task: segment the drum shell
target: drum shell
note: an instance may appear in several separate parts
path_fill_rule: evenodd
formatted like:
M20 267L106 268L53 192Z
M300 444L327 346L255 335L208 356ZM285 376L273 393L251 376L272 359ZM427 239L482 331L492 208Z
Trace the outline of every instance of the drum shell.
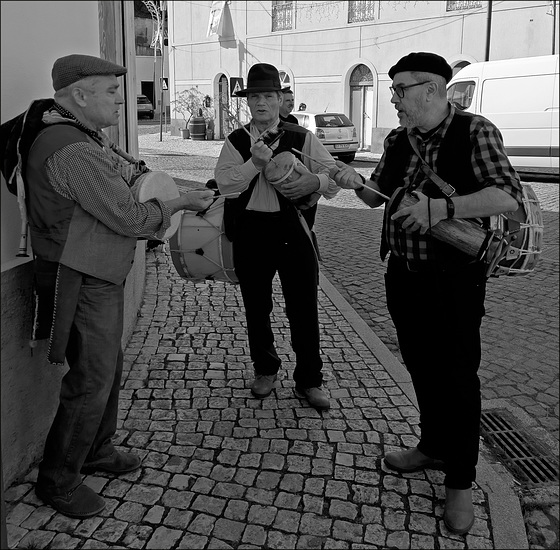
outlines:
M299 178L300 174L295 169L296 166L303 167L307 172L308 170L302 162L289 151L285 151L272 158L264 169L264 178L279 191L282 193L281 185L284 183L291 182Z
M431 235L435 238L457 248L463 252L474 258L480 258L484 252L488 242L489 231L473 222L465 219L455 219L450 219L441 221L431 228ZM395 211L397 211L417 203L419 200L407 192L403 196ZM495 246L491 242L490 247Z
M179 229L170 240L170 250L172 261L179 275L185 279L195 281L210 280L237 283L238 280L234 270L233 251L233 245L226 236L223 227L224 199L219 198L204 212L183 211Z
M288 151L284 151L275 156L267 165L264 170L264 177L277 191L284 195L282 185L296 180L302 175L294 169L301 166L305 171L309 172L306 166L294 155ZM315 192L305 197L293 201L297 208L302 209L307 209L317 203L320 198L320 194Z

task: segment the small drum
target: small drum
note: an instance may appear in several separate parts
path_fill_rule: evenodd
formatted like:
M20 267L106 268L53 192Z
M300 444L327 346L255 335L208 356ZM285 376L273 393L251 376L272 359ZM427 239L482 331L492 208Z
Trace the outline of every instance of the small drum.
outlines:
M490 221L490 226L496 236L500 237L500 245L491 254L487 254L486 260L489 265L488 276L511 275L522 275L532 272L535 268L542 250L542 246L544 225L539 201L532 187L528 184L522 184L523 195L522 200L522 206L514 213L507 215L491 216Z
M523 192L522 204L516 212L507 215L503 214L490 217L490 226L486 228L476 222L465 219L442 220L430 229L435 238L453 246L478 260L484 261L487 265L487 277L503 275L521 275L533 272L542 249L543 225L542 214L537 196L530 185L522 184ZM418 200L406 191L395 211L416 204ZM387 208L396 197L395 192Z
M230 240L226 237L223 227L224 203L225 199L218 197L212 205L204 211L196 212L186 210L182 212L179 230L175 234L170 240L170 250L172 261L179 275L186 279L196 281L210 280L237 283L238 280L234 270L233 255L233 246Z
M172 177L165 173L160 171L150 171L138 177L138 178L131 188L132 193L137 201L143 203L150 199L155 198L165 201L181 197L180 193L176 184ZM171 216L171 224L163 236L163 240L166 240L176 233L180 224L181 212L177 212Z
M307 167L294 155L288 151L284 151L273 157L266 166L264 170L264 178L281 193L283 194L282 186L281 184L294 181L301 176L295 169L297 165L308 171ZM311 207L320 199L320 193L312 193L309 197L305 197L293 202L301 209L305 209Z

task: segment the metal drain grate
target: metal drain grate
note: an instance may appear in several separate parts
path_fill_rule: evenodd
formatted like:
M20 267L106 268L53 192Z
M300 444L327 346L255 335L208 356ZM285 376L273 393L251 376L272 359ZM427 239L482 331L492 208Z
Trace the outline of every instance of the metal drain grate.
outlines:
M528 439L525 435L515 428L508 411L483 411L481 419L481 434L485 440L498 455L510 472L524 485L533 487L558 482L558 464L555 457L542 452L536 443Z

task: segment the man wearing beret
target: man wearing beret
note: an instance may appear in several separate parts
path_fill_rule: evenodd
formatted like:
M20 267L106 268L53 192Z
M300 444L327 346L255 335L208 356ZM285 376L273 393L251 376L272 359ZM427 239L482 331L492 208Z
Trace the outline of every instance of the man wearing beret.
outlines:
M370 207L380 206L385 200L378 192L392 199L385 207L381 249L382 260L390 252L385 280L387 306L395 326L403 360L411 376L420 412L420 440L415 448L387 453L383 461L388 469L406 473L434 467L444 469L446 494L444 521L450 532L466 534L474 523L471 487L475 479L479 448L479 430L481 410L480 380L477 374L481 357L480 328L484 311L486 264L459 250L454 244L432 238L431 229L443 220L454 218L479 218L516 210L521 202L522 190L518 176L508 160L499 130L485 118L457 110L446 99L446 85L452 77L452 69L441 56L426 52L416 52L403 57L390 70L392 101L401 125L387 135L381 160L368 181L340 161L330 174L341 187L352 189ZM405 189L417 201L396 211ZM437 173L432 178L426 164ZM443 181L440 186L434 181L438 175Z
M165 202L155 198L144 203L136 202L130 188L139 170L114 152L103 128L118 124L122 102L118 78L127 72L126 68L93 56L74 54L56 60L52 70L54 100L36 100L25 113L2 126L2 133L10 129L2 171L14 162L14 152L20 156L35 269L35 292L38 297L38 310L51 311L44 327L37 327L36 339L49 337L48 360L54 364L68 364L69 368L62 380L57 413L47 436L35 490L41 500L63 514L74 518L86 518L98 514L105 506L104 499L82 482L82 474L101 470L119 474L140 468L140 457L116 449L111 441L116 432L119 393L123 363L122 350L124 283L133 261L138 237L160 238L170 225L170 216L181 209L202 210L211 204L214 193L209 190L192 192Z
M256 399L264 399L273 392L282 361L275 347L270 317L273 307L272 285L276 272L280 278L296 363L293 375L296 392L318 411L330 408L329 400L321 388L323 379L318 312L318 262L314 239L311 231L318 197L333 198L339 190L323 165L335 166L334 160L314 134L299 126L282 122L278 117L283 98L278 70L270 64L262 63L252 66L248 73L247 88L236 93L246 98L252 117L249 124L232 132L225 141L215 169L215 178L221 193L240 192L232 219L235 230L230 233L226 214L226 234L232 237L235 269L240 284L245 310L250 350L255 372L251 390ZM265 179L264 169L275 164L274 156L294 149L309 156L296 155L303 163L293 167L299 178L282 184L282 193ZM303 202L312 207L304 209L295 206ZM310 161L308 157L318 159L317 163Z

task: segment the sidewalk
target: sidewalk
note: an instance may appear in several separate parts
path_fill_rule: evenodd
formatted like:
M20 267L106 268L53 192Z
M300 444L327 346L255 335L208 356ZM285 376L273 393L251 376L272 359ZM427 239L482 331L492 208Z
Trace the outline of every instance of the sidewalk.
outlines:
M476 523L466 538L450 534L443 524L443 473L433 470L405 475L395 474L381 464L384 453L417 443L418 415L408 374L395 356L326 278L321 275L320 310L326 391L330 394L332 409L320 414L293 394L293 358L279 284L274 289L273 323L284 362L276 391L263 402L252 398L249 387L253 377L249 355L241 297L237 286L218 282L193 282L180 279L165 249L148 252L146 289L136 328L127 348L117 444L142 456L142 469L124 476L90 475L84 481L105 497L108 506L99 517L81 521L59 515L36 499L32 486L37 471L6 491L9 548L150 548L154 549L253 548L528 548L524 522L510 476L498 465L488 463L482 451L475 490ZM203 184L222 144L218 142L184 142L166 135L162 144L154 134L144 141L143 152L150 166ZM208 165L196 155L204 148Z
M6 491L9 548L174 548L528 548L519 502L507 481L481 458L478 483L474 491L476 523L466 538L450 534L443 524L443 473L433 470L405 475L395 474L381 465L384 453L414 444L419 423L407 373L396 359L327 280L321 277L320 310L326 386L333 407L322 415L294 395L291 375L294 365L278 282L274 291L273 323L284 362L276 391L262 402L250 396L252 376L241 297L237 286L219 282L191 282L179 278L166 251L147 252L147 277L144 301L135 331L126 351L117 445L124 450L132 450L144 458L141 470L118 477L108 474L85 477L85 482L105 497L108 506L100 516L82 521L63 517L36 499L32 486L37 471Z

